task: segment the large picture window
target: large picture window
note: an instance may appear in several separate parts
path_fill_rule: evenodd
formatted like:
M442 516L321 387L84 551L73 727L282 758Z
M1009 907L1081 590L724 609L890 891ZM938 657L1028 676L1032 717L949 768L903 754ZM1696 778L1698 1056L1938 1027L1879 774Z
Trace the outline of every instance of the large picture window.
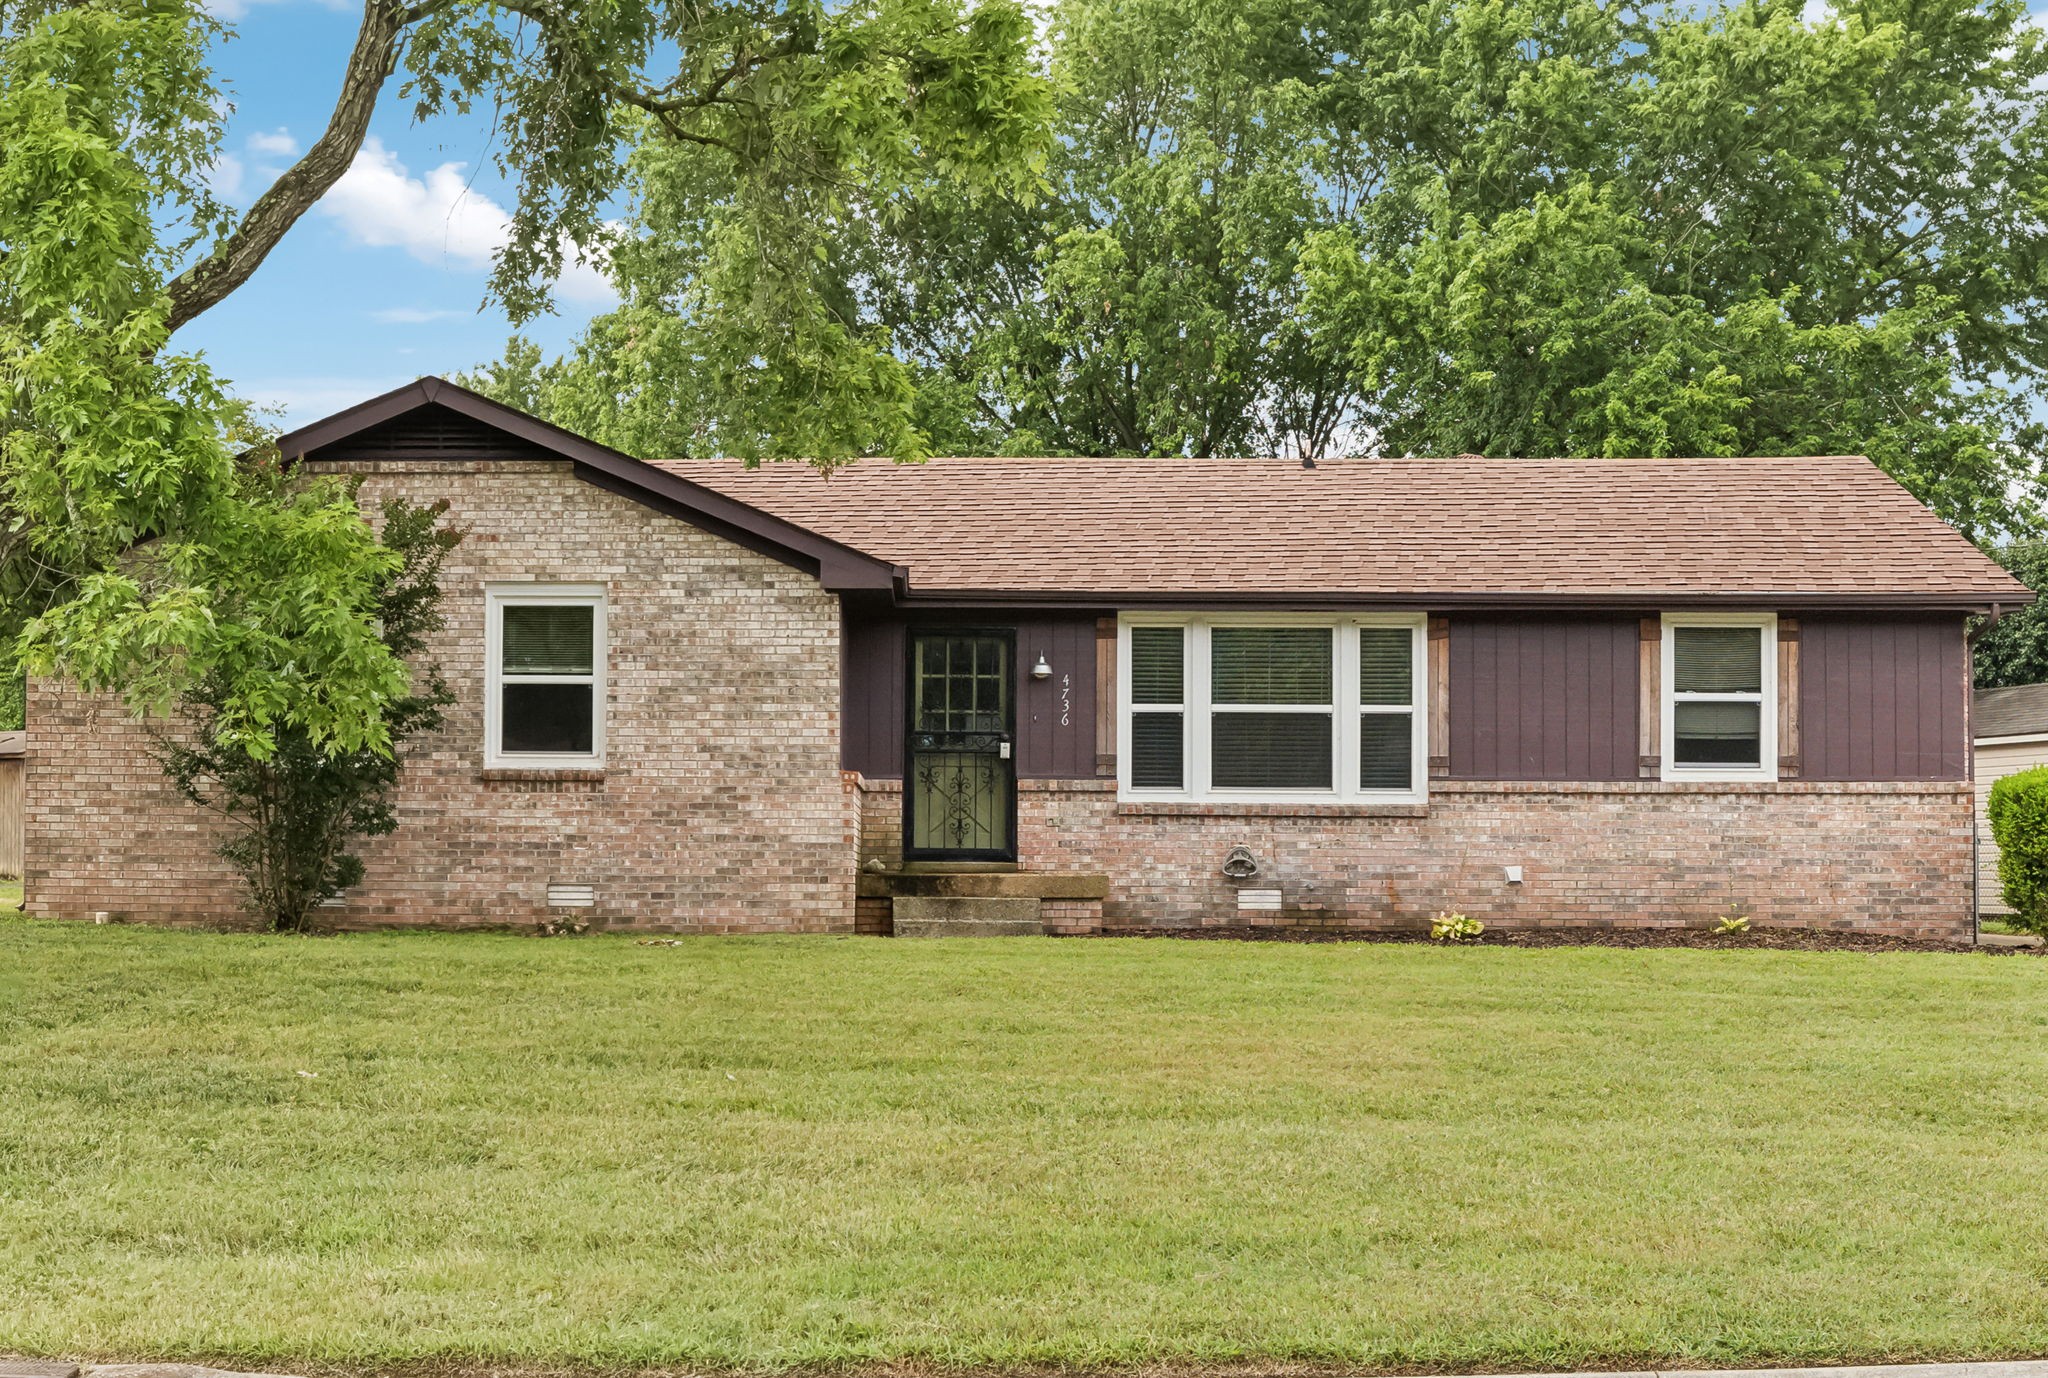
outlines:
M1663 627L1662 706L1663 775L1667 779L1727 780L1776 779L1776 617L1768 614L1666 614Z
M1126 797L1231 800L1419 801L1425 792L1423 726L1424 621L1421 617L1179 616L1133 614L1123 619L1121 641L1120 785Z
M603 763L604 740L605 599L602 589L594 586L516 585L488 590L486 748L487 765L503 767L562 768L589 767Z

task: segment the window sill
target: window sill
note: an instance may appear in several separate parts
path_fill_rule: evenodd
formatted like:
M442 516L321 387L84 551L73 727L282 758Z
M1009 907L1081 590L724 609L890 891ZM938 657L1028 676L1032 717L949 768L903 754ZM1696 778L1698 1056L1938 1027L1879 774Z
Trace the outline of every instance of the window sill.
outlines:
M487 785L521 785L542 788L573 786L602 786L608 777L603 767L557 768L520 768L488 767L479 771L478 780Z
M1199 817L1360 817L1421 818L1429 815L1427 802L1262 802L1240 801L1158 801L1124 799L1118 802L1118 816Z

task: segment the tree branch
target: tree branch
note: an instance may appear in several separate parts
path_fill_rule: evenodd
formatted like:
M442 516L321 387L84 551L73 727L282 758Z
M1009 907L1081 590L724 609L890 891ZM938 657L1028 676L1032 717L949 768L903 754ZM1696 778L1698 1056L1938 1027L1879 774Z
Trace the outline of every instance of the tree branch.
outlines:
M220 302L246 282L297 221L342 177L362 147L381 87L395 68L402 33L408 26L444 7L453 0L426 0L410 8L390 0L369 0L328 126L311 148L258 198L238 224L204 259L190 266L169 284L170 330L174 332Z

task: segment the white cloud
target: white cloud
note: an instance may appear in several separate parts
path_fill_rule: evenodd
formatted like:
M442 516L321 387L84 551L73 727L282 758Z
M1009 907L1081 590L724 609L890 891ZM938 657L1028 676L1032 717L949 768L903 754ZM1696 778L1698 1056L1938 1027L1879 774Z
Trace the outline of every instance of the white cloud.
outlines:
M259 132L251 134L246 141L248 150L255 155L275 157L292 157L299 153L300 147L295 137L283 126L272 132Z
M402 248L418 260L431 265L486 270L510 235L510 214L489 196L469 188L462 163L444 163L415 178L397 156L372 136L349 169L319 205L322 212L339 222L346 233L365 246ZM573 249L556 288L563 297L587 303L613 300L611 287L594 265L580 261Z
M308 376L236 381L234 390L246 399L277 414L277 421L285 428L306 424L413 381L413 374L354 377L332 376Z
M217 19L229 22L242 21L258 4L281 3L289 0L203 0L204 8ZM350 7L346 0L316 0L322 8L338 11L347 11Z
M1802 22L1809 27L1819 27L1834 23L1836 12L1834 5L1827 0L1805 0L1801 16Z
M370 311L370 318L380 324L395 325L418 325L459 318L471 314L451 309L407 307L396 307Z
M217 157L210 170L208 177L209 186L213 194L232 204L244 185L246 168L241 159L233 154L222 153Z

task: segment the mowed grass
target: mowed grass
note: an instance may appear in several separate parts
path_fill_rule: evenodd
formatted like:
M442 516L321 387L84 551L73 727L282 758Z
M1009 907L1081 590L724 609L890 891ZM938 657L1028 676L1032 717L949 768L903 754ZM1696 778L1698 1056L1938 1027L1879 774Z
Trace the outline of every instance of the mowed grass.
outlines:
M1080 941L690 940L678 946L460 935L287 939L51 925L0 921L0 1351L290 1364L764 1368L901 1361L1002 1366L1285 1360L1361 1366L1481 1368L2010 1356L2048 1352L2048 963L2013 957Z
M0 910L16 909L21 905L23 895L22 882L18 879L0 878Z

